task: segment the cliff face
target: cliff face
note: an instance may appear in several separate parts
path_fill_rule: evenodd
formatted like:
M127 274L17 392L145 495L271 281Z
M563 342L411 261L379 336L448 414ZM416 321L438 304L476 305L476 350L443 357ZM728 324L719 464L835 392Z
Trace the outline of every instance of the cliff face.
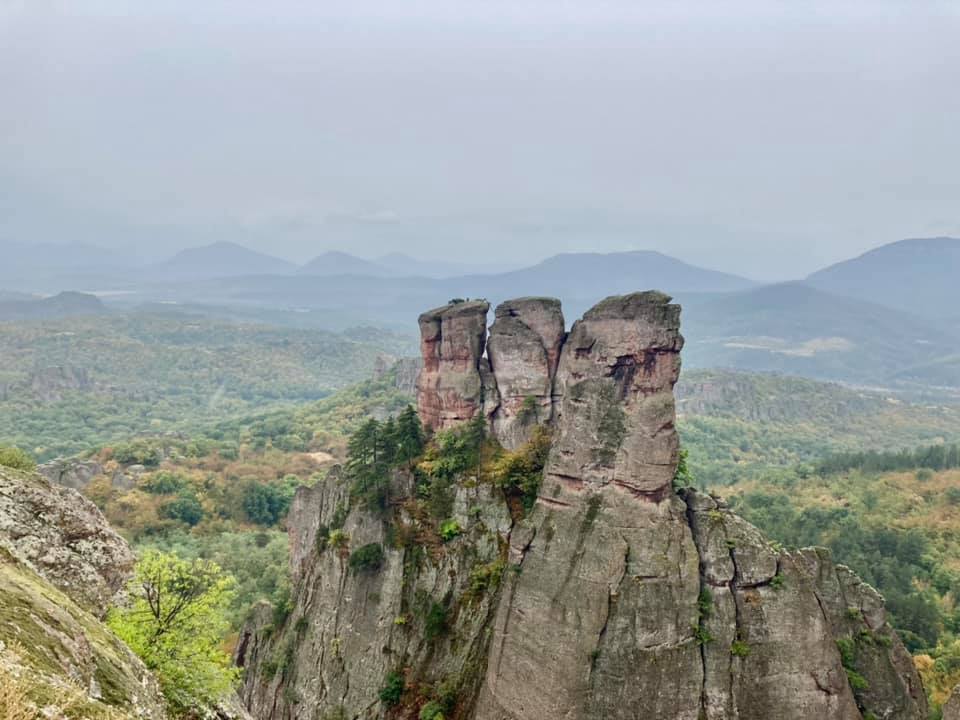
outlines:
M292 616L278 624L264 610L243 636L239 659L246 667L245 700L259 718L414 717L428 700L444 700L444 717L490 720L578 719L739 720L822 718L923 720L927 704L911 659L886 621L881 597L821 550L785 552L772 546L714 497L672 487L678 456L673 391L680 365L679 307L653 292L609 298L592 309L565 336L558 304L530 298L501 304L485 344L486 303L460 303L422 315L424 366L418 387L421 416L431 429L449 428L482 412L500 443L516 448L538 422L552 426L553 440L536 503L526 520L512 520L501 493L480 477L465 475L455 487L455 517L465 532L450 543L435 547L416 535L410 504L402 504L394 527L349 502L348 488L337 478L299 493L290 519L296 596ZM375 572L353 572L345 561L350 551L373 542L385 546L382 566ZM378 695L390 673L398 673L402 693L397 705L383 704ZM393 480L397 497L414 496L413 480L399 473ZM440 613L446 625L439 636L430 618ZM330 548L328 540L345 536L350 547Z

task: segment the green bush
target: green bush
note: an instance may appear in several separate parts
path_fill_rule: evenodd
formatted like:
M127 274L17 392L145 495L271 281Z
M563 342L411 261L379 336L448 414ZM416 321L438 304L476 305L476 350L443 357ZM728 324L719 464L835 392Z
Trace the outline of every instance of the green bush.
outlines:
M383 565L384 559L384 552L381 543L370 543L360 547L351 554L349 560L349 567L356 572L377 570Z
M189 492L184 492L174 499L161 506L158 513L161 517L180 521L192 527L196 525L203 519L205 514L202 506L197 497Z
M439 533L441 538L446 542L451 540L460 535L463 531L459 523L456 519L450 519L440 523Z
M0 446L0 465L14 469L32 473L36 468L36 463L31 456L21 449L14 447Z
M431 700L422 707L419 714L419 720L444 720L443 710L439 702Z
M276 485L252 482L245 487L242 503L243 509L248 518L254 523L265 526L270 526L274 525L287 514L293 494L292 489L276 487Z
M388 674L385 679L385 684L379 694L379 699L386 705L391 707L399 704L405 689L405 684L403 676L399 672L393 671Z
M131 442L120 444L113 447L112 457L118 462L126 465L137 464L147 467L156 467L162 461L162 454L156 443L145 440L136 440Z
M737 640L732 643L730 649L731 655L742 658L750 655L751 650L748 644L743 641Z
M447 610L443 605L434 601L431 604L425 619L425 627L424 634L426 640L431 641L446 633L448 628Z
M146 492L157 495L174 494L188 487L189 481L184 477L171 472L163 471L159 471L149 476L143 483L143 488Z

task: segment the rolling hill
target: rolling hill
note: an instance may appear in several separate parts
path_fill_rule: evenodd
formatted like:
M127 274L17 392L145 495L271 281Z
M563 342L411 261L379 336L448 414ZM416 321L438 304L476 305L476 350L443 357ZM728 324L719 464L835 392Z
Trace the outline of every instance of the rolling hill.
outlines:
M355 275L361 276L376 277L393 274L389 269L377 263L354 256L347 253L336 251L328 251L312 259L297 270L298 274L316 276Z
M294 264L284 260L251 250L241 245L230 242L217 242L206 246L184 249L166 261L147 268L142 271L142 278L150 282L178 282L194 280L253 275L284 275L292 272L297 268Z
M800 283L786 283L723 296L694 296L686 298L684 303L683 332L688 341L685 350L685 364L692 367L722 367L779 372L864 385L887 385L898 382L926 383L933 381L922 368L934 360L955 355L960 344L957 334L932 320L860 300L827 293Z
M93 295L75 292L63 292L51 297L26 299L0 299L0 321L10 321L47 319L106 314L108 311L100 299Z
M830 292L858 298L890 307L934 317L958 318L960 301L960 239L944 237L905 240L885 245L852 259L828 267L809 276L805 281L812 286Z

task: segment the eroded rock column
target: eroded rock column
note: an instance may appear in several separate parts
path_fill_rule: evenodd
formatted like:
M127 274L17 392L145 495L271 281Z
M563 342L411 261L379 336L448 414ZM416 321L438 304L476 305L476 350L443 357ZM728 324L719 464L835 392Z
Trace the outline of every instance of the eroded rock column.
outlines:
M502 303L495 309L495 321L490 329L487 351L491 368L499 393L499 403L492 415L492 429L499 442L505 447L514 449L529 439L532 429L538 424L550 422L553 415L552 401L554 381L565 333L564 321L559 301L552 298L520 298Z
M441 430L472 418L484 404L484 352L487 332L486 321L489 304L485 301L465 301L451 304L423 313L419 318L423 364L417 383L417 398L420 417L425 427L435 430Z
M511 537L511 559L521 572L507 572L494 630L487 671L476 714L477 720L515 720L655 717L697 720L703 676L695 630L698 622L699 559L685 516L685 504L669 490L678 456L672 390L679 371L679 308L661 293L640 293L603 300L576 323L563 346L556 381L560 398L553 445L537 505L528 522L515 529Z

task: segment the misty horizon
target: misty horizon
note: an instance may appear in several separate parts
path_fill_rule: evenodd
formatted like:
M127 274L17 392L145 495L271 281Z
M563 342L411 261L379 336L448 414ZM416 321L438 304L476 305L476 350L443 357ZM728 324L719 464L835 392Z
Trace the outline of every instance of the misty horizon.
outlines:
M0 123L0 240L27 243L90 243L158 261L179 249L227 240L300 263L330 249L370 258L398 251L419 258L453 255L470 264L528 265L556 253L655 250L693 264L764 281L789 280L904 237L960 236L957 126L960 11L948 3L725 4L722 11L701 3L642 6L618 2L594 4L424 2L401 10L386 2L260 5L249 2L137 6L107 0L82 5L11 3L0 9L0 76L6 96Z

